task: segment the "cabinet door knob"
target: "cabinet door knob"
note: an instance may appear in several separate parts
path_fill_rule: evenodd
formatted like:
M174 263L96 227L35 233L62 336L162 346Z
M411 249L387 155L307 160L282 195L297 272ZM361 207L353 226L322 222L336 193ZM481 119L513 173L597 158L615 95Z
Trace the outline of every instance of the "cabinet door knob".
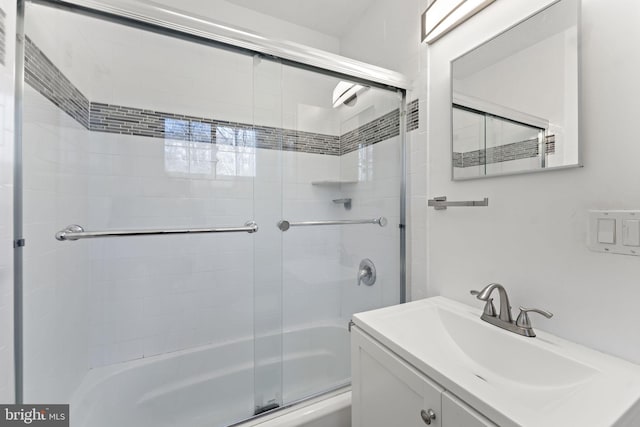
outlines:
M421 410L421 417L424 422L428 425L431 425L432 421L436 419L436 415L434 411L431 409L427 410Z

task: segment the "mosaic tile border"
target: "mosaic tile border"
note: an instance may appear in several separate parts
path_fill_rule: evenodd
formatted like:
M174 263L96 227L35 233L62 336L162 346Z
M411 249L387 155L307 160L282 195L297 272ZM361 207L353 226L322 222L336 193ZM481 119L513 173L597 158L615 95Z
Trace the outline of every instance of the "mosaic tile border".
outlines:
M368 123L342 135L340 138L341 146L341 155L354 151L360 148L368 146L399 135L400 131L400 122L399 109L396 109ZM415 99L407 104L406 124L407 132L415 130L419 128L419 100Z
M92 102L90 108L90 130L94 131L168 139L186 140L207 143L234 145L248 145L259 148L333 155L340 155L340 137L338 136L248 124L148 110L125 106ZM235 134L233 138L226 136L231 130Z
M407 132L415 130L419 128L419 99L415 99L407 104L407 111L406 126Z
M29 37L25 37L25 82L27 83L40 93L86 128L89 129L89 101L50 60L31 40Z
M538 138L526 140L494 147L466 152L453 152L452 157L454 167L463 168L510 161L535 157L539 156ZM545 138L545 150L547 154L551 154L555 153L555 135L550 135Z
M26 42L25 59L25 81L44 96L90 131L168 139L172 139L231 145L245 145L259 148L312 153L338 156L399 135L399 109L395 110L352 131L340 136L323 134L219 120L96 102L90 102L63 74L53 63L29 38L25 37ZM418 99L407 104L407 130L418 129Z
M4 66L5 65L6 51L6 14L4 10L0 7L0 64Z
M349 153L358 149L372 145L382 141L399 135L400 129L399 109L396 109L370 122L344 134L341 137L341 155Z

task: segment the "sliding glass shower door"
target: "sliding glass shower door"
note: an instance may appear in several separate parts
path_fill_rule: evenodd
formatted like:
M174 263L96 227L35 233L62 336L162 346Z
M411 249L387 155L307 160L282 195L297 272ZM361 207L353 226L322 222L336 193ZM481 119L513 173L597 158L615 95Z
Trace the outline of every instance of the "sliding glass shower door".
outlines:
M281 237L275 225L282 216L283 160L283 101L282 90L283 80L281 63L256 55L253 59L253 113L256 159L256 174L254 182L254 194L255 218L262 226L254 241L254 263L253 267L254 283L254 413L258 415L283 406L282 376L282 263L283 257Z
M353 313L400 303L400 194L402 175L400 124L401 96L395 92L366 86L349 80L283 65L283 104L286 130L296 135L296 150L283 151L284 184L283 189L283 215L279 230L282 240L283 399L285 404L350 384L349 322ZM359 280L361 263L367 260L375 267L375 280L370 286Z
M264 405L281 401L279 295L265 290L278 282L277 267L267 276L265 267L281 264L278 239L271 240L281 202L278 136L269 140L269 151L262 148L268 132L255 126L262 110L274 113L269 128L279 129L280 65L253 57L39 4L28 4L25 23L24 156L25 265L24 399L30 402L71 403L74 425L99 426L101 422L122 425L226 425L250 417ZM116 236L87 238L69 232L56 241L55 234L75 223L88 232L106 232ZM222 229L219 233L166 234L170 231L202 231L207 228ZM258 232L229 231L244 228L253 220ZM121 235L156 230L158 235Z
M240 51L102 15L40 3L27 3L25 12L23 117L24 281L23 391L26 402L71 403L72 426L226 426L350 383L348 321L353 313L400 302L400 280L401 98L398 93L314 71L251 52Z

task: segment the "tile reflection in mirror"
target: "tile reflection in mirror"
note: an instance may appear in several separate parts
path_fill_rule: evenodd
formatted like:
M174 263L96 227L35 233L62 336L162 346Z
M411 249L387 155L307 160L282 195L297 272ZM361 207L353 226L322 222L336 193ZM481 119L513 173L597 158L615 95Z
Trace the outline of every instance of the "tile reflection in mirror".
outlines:
M580 166L578 121L579 67L579 2L575 0L561 0L452 61L452 175L454 180L539 171L561 167Z

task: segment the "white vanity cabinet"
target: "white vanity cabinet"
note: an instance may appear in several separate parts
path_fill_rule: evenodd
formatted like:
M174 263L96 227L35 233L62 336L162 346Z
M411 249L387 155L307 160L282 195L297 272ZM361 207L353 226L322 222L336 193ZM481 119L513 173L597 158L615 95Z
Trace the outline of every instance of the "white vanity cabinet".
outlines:
M548 427L588 426L593 427L640 427L640 366L570 342L538 330L535 338L525 337L497 327L481 319L482 309L468 306L441 296L437 296L404 304L355 314L351 328L353 427L410 427L427 425L441 427L537 427L541 425Z
M407 363L380 343L373 339L357 327L353 327L351 332L352 376L352 427L421 427L427 425L435 427L496 427L493 423Z

